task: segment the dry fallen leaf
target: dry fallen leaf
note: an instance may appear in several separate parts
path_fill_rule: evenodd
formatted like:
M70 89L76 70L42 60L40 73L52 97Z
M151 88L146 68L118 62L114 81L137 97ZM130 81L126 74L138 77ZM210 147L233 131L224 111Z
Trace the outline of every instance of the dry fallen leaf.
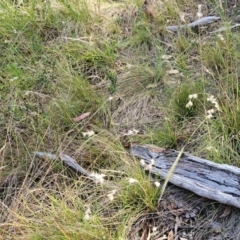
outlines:
M148 239L149 236L151 236L150 233L150 231L149 233L146 227L144 227L143 230L140 240L141 238L141 240Z
M164 151L165 149L166 148L162 148L152 144L147 144L143 145L145 146L152 151L156 153L160 153Z
M169 70L168 73L169 74L178 74L180 72L176 69L171 69L173 70Z
M167 240L174 240L174 238L173 231L171 230L168 235L168 236Z
M172 202L170 203L171 209L177 209L178 207L176 203L174 202Z
M87 112L85 113L84 113L77 117L73 118L74 123L75 122L78 122L84 119L88 116L89 116L91 112Z
M223 212L219 217L219 218L223 218L227 216L231 213L232 209L230 206L226 206Z

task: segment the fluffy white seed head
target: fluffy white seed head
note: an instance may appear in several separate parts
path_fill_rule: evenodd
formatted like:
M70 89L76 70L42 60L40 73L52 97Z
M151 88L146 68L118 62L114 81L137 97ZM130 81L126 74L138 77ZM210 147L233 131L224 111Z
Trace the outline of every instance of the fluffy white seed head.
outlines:
M189 108L193 106L193 103L190 99L189 102L186 104L186 108Z
M146 165L145 161L143 160L145 159L141 159L140 161L140 165L143 167L147 166Z
M129 178L128 182L131 184L136 183L139 181L133 178Z
M159 183L161 182L155 181L154 184L157 188L160 187L161 184Z

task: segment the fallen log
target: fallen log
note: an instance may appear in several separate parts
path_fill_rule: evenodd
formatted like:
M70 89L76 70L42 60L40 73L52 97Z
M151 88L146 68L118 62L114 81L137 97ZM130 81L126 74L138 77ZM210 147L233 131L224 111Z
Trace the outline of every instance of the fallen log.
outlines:
M234 206L240 209L240 168L239 168L225 164L218 164L208 160L184 153L180 158L178 163L169 181L176 186L189 190L200 196L217 201L221 203ZM140 159L144 160L146 164L150 164L152 159L155 160L150 171L153 175L157 175L165 179L179 152L174 150L165 150L161 152L156 152L145 146L141 146L133 145L130 150L130 154Z

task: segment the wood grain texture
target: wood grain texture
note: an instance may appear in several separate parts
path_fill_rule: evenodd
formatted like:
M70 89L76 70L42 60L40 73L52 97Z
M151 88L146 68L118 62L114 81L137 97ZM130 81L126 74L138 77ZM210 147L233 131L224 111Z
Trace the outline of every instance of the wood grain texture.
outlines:
M240 168L224 164L218 164L211 161L184 153L179 160L174 172L170 178L170 182L175 185L191 191L200 196L208 198L226 204L240 208ZM174 150L166 150L160 153L153 152L146 147L140 146L131 146L130 153L134 156L144 160L148 165L153 157L155 162L150 173L160 176L165 179L169 171L179 152Z

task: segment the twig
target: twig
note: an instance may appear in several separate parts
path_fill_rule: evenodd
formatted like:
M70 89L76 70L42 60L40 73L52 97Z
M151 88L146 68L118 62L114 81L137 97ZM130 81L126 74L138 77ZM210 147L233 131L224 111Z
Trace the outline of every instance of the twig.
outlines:
M219 33L225 31L230 30L237 27L240 27L240 24L238 23L232 26L227 27L223 27L209 33L212 34Z
M50 153L44 152L39 152L35 151L33 152L35 156L43 159L46 158L53 160L59 160L59 158L60 158L62 162L66 165L70 167L78 173L82 174L96 183L99 183L111 188L116 188L116 185L115 185L109 181L104 180L103 177L107 175L103 175L105 174L92 173L88 171L79 165L76 161L76 160L69 156L65 154L60 154L59 157L56 155Z
M88 177L90 177L91 173L86 170L79 165L74 159L69 156L65 154L60 154L58 159L57 155L51 154L52 153L42 152L36 152L38 151L33 152L35 156L36 156L40 158L48 158L52 160L58 160L60 158L62 162L73 169L77 172L82 174Z

